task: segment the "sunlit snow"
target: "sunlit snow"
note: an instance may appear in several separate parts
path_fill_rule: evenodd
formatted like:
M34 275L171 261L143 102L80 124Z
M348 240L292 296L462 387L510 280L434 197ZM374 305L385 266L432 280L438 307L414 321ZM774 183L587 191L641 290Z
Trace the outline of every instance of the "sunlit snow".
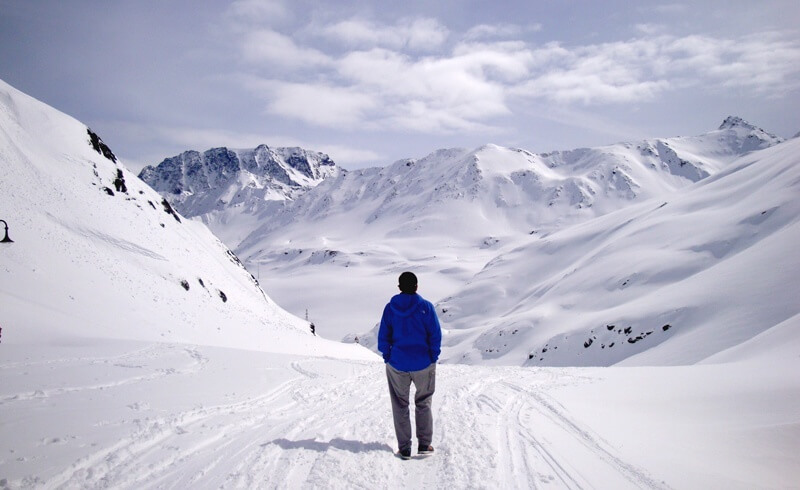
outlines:
M0 488L792 488L800 479L800 329L798 229L800 139L734 155L710 144L701 148L690 138L667 141L695 170L681 176L668 169L644 172L647 159L632 161L620 179L609 182L617 163L602 164L607 153L648 153L635 145L540 156L489 146L476 151L439 151L428 161L412 161L332 177L296 199L308 221L288 226L283 215L254 233L234 254L200 222L171 213L158 194L125 168L94 150L85 125L0 82L0 214L14 243L0 243ZM338 343L312 335L306 321L283 311L281 297L332 298L311 311L324 329L326 315L353 318L349 332L367 333L395 288L396 273L409 266L420 273L420 292L436 300L447 335L434 398L434 457L404 461L397 458L382 360L363 345ZM286 287L280 294L264 294L257 279ZM120 169L128 191L114 186ZM523 191L526 187L553 190L545 195Z

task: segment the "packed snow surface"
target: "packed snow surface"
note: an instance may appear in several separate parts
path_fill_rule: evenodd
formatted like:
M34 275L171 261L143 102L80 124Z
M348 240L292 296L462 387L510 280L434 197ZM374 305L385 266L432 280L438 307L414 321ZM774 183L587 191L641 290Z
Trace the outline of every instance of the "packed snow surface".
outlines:
M384 367L380 361L359 361L273 354L185 344L79 339L69 343L3 344L0 366L0 484L12 488L509 488L795 488L800 478L800 384L798 352L798 318L784 324L779 335L747 348L748 358L736 355L737 362L683 367L594 368L536 368L439 365L434 403L434 457L397 460Z
M0 82L0 210L14 242L0 247L0 488L733 488L793 488L800 477L800 316L793 301L797 296L797 142L788 142L729 162L661 207L652 202L573 219L566 229L555 223L548 236L505 248L493 239L480 240L475 259L466 245L434 257L417 250L416 263L449 270L423 285L456 291L444 304L470 312L469 287L499 273L514 255L523 257L514 270L539 256L531 251L563 248L566 256L551 267L583 259L587 271L566 275L590 282L574 290L576 304L596 290L610 312L629 304L646 319L658 303L669 312L679 301L687 304L657 345L648 345L656 333L632 344L641 347L638 356L624 356L624 367L540 367L440 364L434 401L434 456L403 461L397 458L383 362L363 346L328 341L311 335L307 323L277 306L231 252L200 223L185 219L122 165L100 138L85 126ZM295 281L310 291L330 286L353 315L376 316L380 311L336 274L321 282L297 267ZM364 277L378 277L369 267L399 269L408 262L393 263L401 239L345 256ZM528 282L518 281L507 295L493 294L504 322L525 304ZM284 252L329 266L342 254L286 248ZM471 335L470 329L442 311L446 336ZM610 268L602 261L619 261L639 274L620 273L619 283L605 283ZM623 281L663 296L663 302L624 294ZM592 348L606 340L600 336L589 347L560 344L603 360ZM700 314L711 306L726 312L716 324ZM394 292L373 279L373 300ZM685 264L675 272L659 272L659 263ZM552 314L578 321L564 305ZM390 237L389 221L373 220ZM446 202L439 216L436 226L446 224ZM625 236L642 248L621 247ZM623 331L605 329L604 335L630 336ZM426 218L407 226L430 227ZM659 280L676 285L658 291ZM675 232L691 223L688 236ZM426 244L424 237L405 251Z

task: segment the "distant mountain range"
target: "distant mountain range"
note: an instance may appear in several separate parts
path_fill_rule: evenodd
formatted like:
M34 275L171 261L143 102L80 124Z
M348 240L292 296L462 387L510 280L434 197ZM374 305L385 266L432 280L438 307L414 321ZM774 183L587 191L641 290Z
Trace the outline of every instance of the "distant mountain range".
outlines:
M345 171L324 154L293 148L216 149L179 154L141 172L161 196L129 172L96 132L4 84L0 86L0 148L5 166L0 199L15 243L3 249L0 265L9 280L2 283L4 325L27 325L25 330L12 329L13 341L80 336L187 342L274 351L356 355L356 350L312 336L301 318L307 310L320 335L374 347L375 325L401 271L414 270L420 278L420 294L434 301L445 331L442 361L480 364L545 365L688 364L701 362L755 338L800 313L800 258L795 249L800 240L800 139L785 141L737 117L728 117L718 129L696 136L659 139L544 154L490 145L471 150L443 148L421 159L404 159L382 168ZM208 222L228 246L221 243L186 215Z
M262 161L281 162L281 158L250 157L266 146L244 152L220 149L184 154L142 171L146 181L166 183L158 188L184 215L200 217L241 256L250 270L259 276L273 298L296 315L308 310L326 335L374 345L374 325L399 273L410 268L421 277L421 294L437 302L446 330L444 359L457 362L515 364L615 364L654 348L655 327L670 337L680 318L652 313L664 323L654 327L632 313L597 316L597 311L576 306L587 302L602 311L616 304L614 299L599 301L608 289L622 288L631 298L651 290L633 285L665 282L676 288L686 277L677 271L691 269L697 257L662 256L655 252L666 246L655 241L636 243L623 238L630 229L630 213L651 213L703 227L688 217L672 215L667 203L693 189L726 174L741 159L782 143L782 139L738 117L727 117L717 129L697 136L657 139L541 154L489 144L473 150L443 148L421 159L403 159L385 167L346 171L318 153L302 168L311 169L292 184L272 171L277 165L257 165ZM618 237L612 247L631 267L620 270L588 267L604 260L602 253L585 247L612 248L600 237ZM730 217L723 211L737 198L730 196L706 204L721 207L719 220L699 221L713 231ZM544 291L556 290L574 276L603 290L577 286L543 302ZM543 311L557 312L565 308L581 312L577 318L549 323ZM634 266L655 256L661 260L656 280ZM716 352L710 347L694 355L675 357L691 362ZM677 226L666 229L677 238L690 231ZM598 333L601 328L623 337L614 340ZM580 349L559 339L569 335ZM595 348L605 355L586 355ZM733 341L719 341L718 350ZM593 271L589 277L581 276L583 270ZM203 178L186 180L189 173ZM702 243L697 250L709 253Z

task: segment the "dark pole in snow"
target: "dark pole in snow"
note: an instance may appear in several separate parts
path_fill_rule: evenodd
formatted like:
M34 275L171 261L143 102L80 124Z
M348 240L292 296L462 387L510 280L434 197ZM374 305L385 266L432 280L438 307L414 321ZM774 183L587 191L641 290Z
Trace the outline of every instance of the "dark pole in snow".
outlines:
M8 225L6 221L0 219L0 223L1 222L4 224L5 228L5 233L4 237L0 242L1 243L13 243L13 240L10 239L8 235Z

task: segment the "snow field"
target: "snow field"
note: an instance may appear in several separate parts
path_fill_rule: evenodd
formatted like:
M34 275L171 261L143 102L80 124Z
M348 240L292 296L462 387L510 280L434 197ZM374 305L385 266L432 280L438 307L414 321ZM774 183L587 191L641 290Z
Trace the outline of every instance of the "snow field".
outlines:
M607 316L639 322L632 334L670 322L675 325L635 344L638 354L624 359L631 367L577 368L440 365L434 407L436 455L428 459L397 460L383 363L368 350L311 336L307 324L270 301L233 255L201 224L167 214L157 195L118 164L92 150L85 126L0 82L0 154L5 172L0 184L0 207L16 242L0 249L0 488L399 488L793 488L800 479L800 316L797 310L797 144L794 140L742 159L666 204L651 201L565 229L507 239L515 231L489 211L515 200L515 193L490 194L475 213L447 220L464 202L436 207L430 215L410 215L393 229L403 210L419 208L412 198L383 201L367 235L344 214L330 213L330 200L308 197L308 216L333 216L320 227L303 225L280 238L278 248L252 240L249 257L292 286L280 294L305 307L307 291L326 298L320 328L332 317L353 332L378 317L399 273L413 263L421 270L421 292L465 289L441 306L461 315L461 327L443 311L446 348L456 355L455 345L478 335L471 361L490 364L506 354L524 357L536 321L550 320L552 338L581 333L547 362L576 362L575 349L587 364L603 364L605 336L623 339L623 325L608 331ZM505 151L489 145L452 175L465 183L491 173L493 155ZM548 156L550 163L591 164L591 149ZM361 191L339 178L345 208L358 200ZM577 184L558 189L559 199L589 198ZM128 192L108 193L118 171L127 179ZM480 323L481 316L528 323L515 326ZM547 273L540 284L529 282L526 266ZM424 178L407 181L411 195L424 189ZM623 195L631 181L621 172L614 179ZM587 347L586 329L600 328L596 341ZM497 223L488 235L469 224ZM443 151L431 159L459 159L459 153ZM400 161L387 172L401 174L411 167ZM502 187L505 169L499 166L492 182ZM593 298L596 317L580 309ZM683 166L670 152L665 165ZM721 159L733 159L721 144Z
M272 354L213 347L109 340L75 339L69 343L2 346L0 369L0 481L10 488L403 488L434 486L440 488L787 488L799 481L800 458L793 449L800 437L800 378L784 374L800 367L797 353L766 358L756 355L749 362L660 368L532 368L438 365L434 406L434 457L401 461L392 454L396 450L383 363ZM783 326L797 334L796 320Z

